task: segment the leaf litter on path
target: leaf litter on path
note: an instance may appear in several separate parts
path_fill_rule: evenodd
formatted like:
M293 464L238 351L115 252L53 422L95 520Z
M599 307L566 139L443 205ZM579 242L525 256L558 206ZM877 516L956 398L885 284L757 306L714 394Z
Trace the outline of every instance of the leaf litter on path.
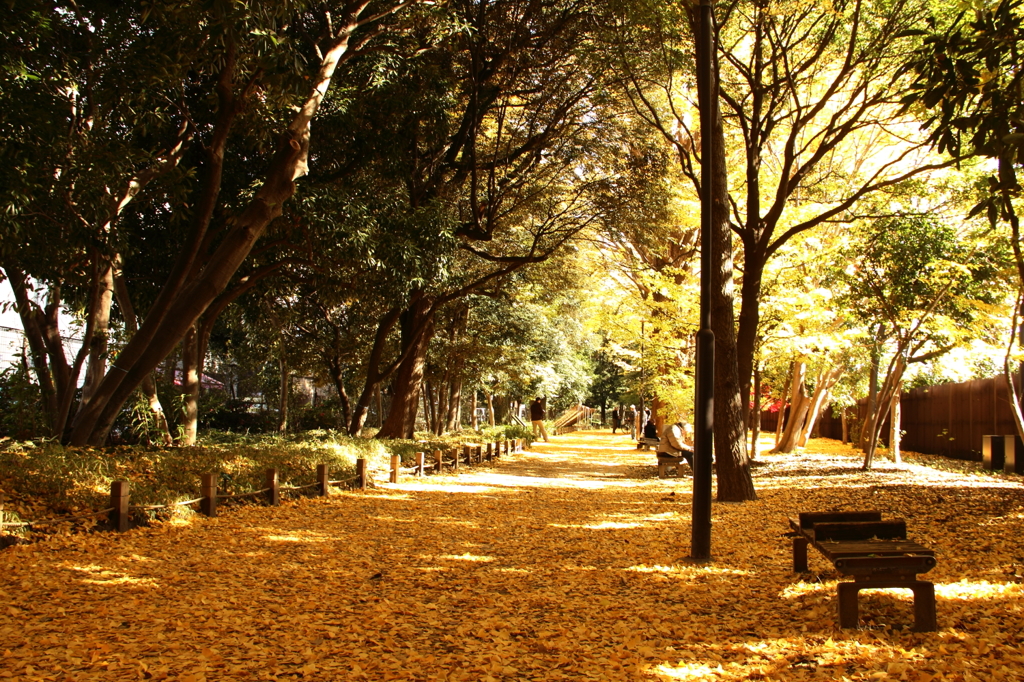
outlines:
M983 475L970 466L935 466L936 459L912 458L902 468L882 461L873 472L862 472L857 455L834 441L812 441L805 454L762 456L755 467L756 502L713 505L713 563L689 563L691 478L656 479L653 453L636 451L625 437L588 432L565 435L487 467L318 499L236 509L218 518L165 524L126 532L58 537L0 552L0 679L37 680L503 680L1023 680L1024 487L1013 477ZM811 555L810 574L793 575L786 520L800 511L874 509L907 519L910 537L936 550L939 566L924 577L936 583L940 632L913 634L910 591L863 591L860 630L837 629L835 572L820 556Z

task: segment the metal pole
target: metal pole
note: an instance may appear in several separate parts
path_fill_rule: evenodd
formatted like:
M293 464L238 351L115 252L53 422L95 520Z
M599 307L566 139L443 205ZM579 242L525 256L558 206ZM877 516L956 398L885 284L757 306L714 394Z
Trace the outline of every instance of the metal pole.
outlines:
M712 489L714 380L715 366L714 348L715 338L711 326L711 309L713 223L713 133L717 100L717 87L713 66L714 57L713 10L710 0L701 0L698 29L697 54L698 69L702 71L698 80L698 92L701 133L701 229L700 328L696 336L696 343L694 475L693 479L691 557L694 561L705 562L711 559L711 493Z

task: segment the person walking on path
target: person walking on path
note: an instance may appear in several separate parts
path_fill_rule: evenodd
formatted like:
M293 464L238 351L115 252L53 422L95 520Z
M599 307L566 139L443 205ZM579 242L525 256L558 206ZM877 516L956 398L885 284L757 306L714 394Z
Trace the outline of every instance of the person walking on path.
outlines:
M612 434L615 435L617 429L621 427L621 419L619 407L617 406L613 408L611 415L612 425Z
M638 413L634 405L631 405L625 417L627 421L627 425L629 432L630 438L636 438L637 428L637 421Z
M544 424L545 414L545 408L543 399L537 396L530 406L530 413L533 430L533 435L535 439L539 436L542 436L545 442L549 442L549 438Z

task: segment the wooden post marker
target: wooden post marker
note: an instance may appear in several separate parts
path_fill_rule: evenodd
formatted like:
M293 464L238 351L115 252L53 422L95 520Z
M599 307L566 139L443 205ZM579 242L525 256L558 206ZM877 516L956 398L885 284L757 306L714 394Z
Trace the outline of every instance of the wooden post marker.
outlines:
M124 532L128 530L130 517L129 516L129 483L126 481L114 481L111 485L111 491L110 506L114 509L110 516L110 521L114 529L119 532Z
M278 506L280 502L279 477L277 468L271 468L266 470L265 477L265 483L264 488L267 488L266 495L267 503L272 506Z
M416 452L415 455L415 468L416 466L415 476L420 477L425 475L425 452Z
M328 465L323 463L317 465L317 478L318 488L321 496L330 496L330 487L328 473Z
M477 464L482 463L483 459L483 446L479 445L474 448L475 461Z
M472 447L466 444L463 448L463 453L465 460L466 465L472 465Z
M366 490L368 482L367 479L366 460L363 458L358 458L356 462L357 486L362 490Z
M390 483L398 483L399 471L401 460L399 455L391 455L391 460Z
M443 470L443 455L441 450L434 450L433 453L435 471L437 474L441 474Z
M453 460L453 470L456 471L459 469L460 452L457 446L452 450Z
M486 448L486 461L490 462L491 461L493 456L492 451L492 445L491 443L487 443Z
M209 517L217 517L217 496L216 473L207 473L202 475L201 480L201 494L200 509L201 513Z

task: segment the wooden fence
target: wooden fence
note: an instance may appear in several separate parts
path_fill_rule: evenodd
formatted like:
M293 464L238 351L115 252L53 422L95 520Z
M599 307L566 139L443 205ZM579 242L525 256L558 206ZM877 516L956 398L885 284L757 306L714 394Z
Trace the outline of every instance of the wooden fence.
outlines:
M249 492L233 494L219 494L217 489L218 473L203 474L200 479L200 497L166 505L130 505L130 482L117 480L111 483L109 508L83 514L30 521L5 522L0 507L0 533L5 528L34 528L89 518L105 516L112 529L123 533L130 528L134 514L198 505L199 512L210 517L217 516L219 503L226 500L248 498L262 500L272 506L280 505L281 493L314 489L317 496L330 496L331 486L350 486L365 490L373 481L365 458L356 459L356 476L342 480L330 480L327 464L317 464L315 483L299 486L281 485L277 468L266 469L263 489ZM445 466L457 472L461 463L467 466L492 461L504 454L524 451L522 438L477 445L465 445L455 448L448 453L438 450L433 451L432 460L428 465L424 451L415 453L413 467L402 468L400 455L391 456L389 481L396 484L402 471L417 476L424 476L430 473L442 473Z
M901 429L904 433L900 447L909 451L947 456L952 458L975 461L982 461L982 441L984 435L1007 435L1016 433L1005 374L993 378L935 385L903 392L901 398ZM831 408L826 408L817 423L815 435L837 439L842 439L842 419L833 413ZM852 432L862 424L867 415L867 399L863 398L847 412ZM762 412L762 432L773 431L777 423L778 413ZM882 440L888 447L891 429L888 415L882 429ZM1014 375L1014 383L1019 387L1020 375Z

